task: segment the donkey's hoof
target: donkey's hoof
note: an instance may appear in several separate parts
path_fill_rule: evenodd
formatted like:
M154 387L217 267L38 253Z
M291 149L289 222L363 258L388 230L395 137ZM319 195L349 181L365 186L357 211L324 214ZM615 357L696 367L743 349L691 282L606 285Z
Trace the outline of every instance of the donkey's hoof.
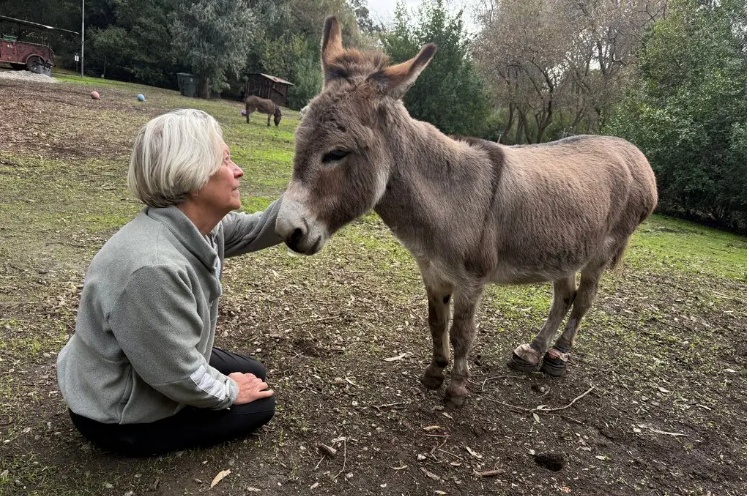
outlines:
M538 363L534 364L513 353L511 359L507 361L507 366L511 369L522 372L534 372L538 370Z
M448 402L457 407L461 407L465 405L468 396L468 392L465 387L460 388L460 387L453 388L449 386L445 393L445 401Z
M425 374L421 380L422 384L428 389L433 390L439 389L444 381L444 377L441 375L431 375Z
M541 371L544 373L554 377L562 377L566 375L567 369L567 361L560 358L553 358L547 353L544 357L542 362Z

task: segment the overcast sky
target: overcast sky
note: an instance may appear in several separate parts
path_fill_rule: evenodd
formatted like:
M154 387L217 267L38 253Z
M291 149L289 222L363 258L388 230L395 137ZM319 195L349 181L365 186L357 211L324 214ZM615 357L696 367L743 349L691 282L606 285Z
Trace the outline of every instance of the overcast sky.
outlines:
M397 0L368 0L368 6L370 10L371 17L376 20L388 21L393 19ZM421 3L421 0L405 0L408 9L410 10Z
M370 16L373 20L388 23L394 19L394 13L398 0L367 0L367 4L370 11ZM448 0L446 3L451 11L456 11L463 7L464 12L463 19L465 28L469 31L475 31L475 27L472 18L472 5L476 3L469 0ZM402 0L406 5L408 12L415 12L423 0Z

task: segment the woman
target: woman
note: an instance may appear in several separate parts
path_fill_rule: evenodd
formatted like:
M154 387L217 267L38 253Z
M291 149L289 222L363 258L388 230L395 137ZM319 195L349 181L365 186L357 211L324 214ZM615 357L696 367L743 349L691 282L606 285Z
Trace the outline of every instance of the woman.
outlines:
M274 230L280 199L263 212L250 215L233 211L241 206L238 187L244 172L232 161L217 120L199 110L177 110L153 119L142 128L136 138L129 166L128 186L147 207L114 235L93 258L85 278L74 334L58 356L58 382L76 428L88 439L105 450L131 455L149 455L190 448L208 446L246 435L269 421L275 413L275 400L265 381L266 368L254 359L214 348L218 298L222 293L220 280L224 257L236 256L280 243Z

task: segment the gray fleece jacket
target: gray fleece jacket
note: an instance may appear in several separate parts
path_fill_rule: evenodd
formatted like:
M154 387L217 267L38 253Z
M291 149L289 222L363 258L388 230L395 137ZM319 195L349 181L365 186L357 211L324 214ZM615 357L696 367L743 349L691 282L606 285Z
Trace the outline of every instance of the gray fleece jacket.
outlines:
M275 220L282 200L277 200L263 212L252 214L232 212L207 236L203 236L189 219L176 207L146 208L112 237L93 258L85 277L76 323L76 331L58 355L57 363L59 387L70 409L75 413L100 422L125 424L151 422L173 415L186 405L214 409L227 408L235 401L238 391L236 383L209 365L216 327L218 299L222 292L220 280L224 257L231 257L278 244L282 240L275 234Z

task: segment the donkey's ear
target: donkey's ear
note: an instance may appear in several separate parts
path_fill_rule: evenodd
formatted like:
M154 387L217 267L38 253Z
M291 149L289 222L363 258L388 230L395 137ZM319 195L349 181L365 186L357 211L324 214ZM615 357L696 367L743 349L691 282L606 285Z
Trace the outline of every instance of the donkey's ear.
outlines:
M334 16L330 16L325 19L321 49L321 59L324 75L326 66L332 64L336 57L344 52L340 27L336 17Z
M382 92L396 99L402 98L418 77L422 70L426 67L433 57L437 48L435 44L429 43L422 48L418 55L411 59L396 65L390 66L369 76L368 80L374 82Z

